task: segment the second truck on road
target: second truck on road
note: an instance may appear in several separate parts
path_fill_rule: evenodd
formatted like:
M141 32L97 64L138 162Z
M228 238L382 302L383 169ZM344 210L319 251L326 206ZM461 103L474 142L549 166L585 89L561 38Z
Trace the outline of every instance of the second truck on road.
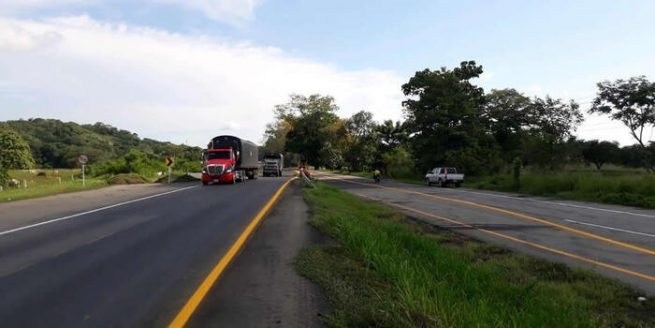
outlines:
M284 163L284 156L279 153L272 154L268 152L264 157L263 176L267 177L268 176L274 176L278 177L282 176L282 171Z

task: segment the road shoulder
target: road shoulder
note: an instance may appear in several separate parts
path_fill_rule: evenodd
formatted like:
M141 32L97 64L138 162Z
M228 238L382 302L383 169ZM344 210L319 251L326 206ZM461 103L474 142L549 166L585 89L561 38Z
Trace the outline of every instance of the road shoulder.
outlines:
M298 182L294 182L288 189L277 204L264 220L244 249L209 293L189 322L189 327L207 327L230 326L253 327L322 327L320 317L328 311L328 304L318 287L305 278L298 275L295 269L295 259L300 250L313 244L320 243L324 237L308 224L309 210L303 199L302 190Z

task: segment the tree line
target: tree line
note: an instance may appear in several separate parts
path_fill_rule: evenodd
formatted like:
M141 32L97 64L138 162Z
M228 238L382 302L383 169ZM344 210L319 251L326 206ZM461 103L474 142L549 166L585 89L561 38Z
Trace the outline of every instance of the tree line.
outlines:
M390 176L415 176L435 166L455 166L470 175L483 175L494 174L517 163L550 170L557 170L570 163L590 163L600 170L607 162L652 170L655 166L655 144L648 141L645 133L655 125L655 83L650 82L643 76L597 83L598 93L588 112L606 115L628 127L637 144L621 148L616 142L578 139L573 135L584 118L578 103L550 97L529 97L512 88L486 91L473 82L483 74L483 67L472 61L466 61L453 68L427 69L418 72L400 87L406 98L402 103L405 121L374 122L372 112L360 111L348 118L342 118L337 115L339 109L333 97L322 95L291 95L289 102L274 107L275 120L266 127L263 149L269 152L282 152L305 159L313 166L360 171L381 168Z
M27 120L19 120L0 122L0 183L7 180L7 169L58 168L72 168L80 166L76 159L83 154L88 157L90 173L97 175L108 175L126 173L138 173L144 175L151 175L158 171L165 170L163 158L173 155L176 159L176 166L178 170L199 171L201 148L162 142L146 138L142 139L137 134L102 123L88 124L80 124L50 119L35 118Z

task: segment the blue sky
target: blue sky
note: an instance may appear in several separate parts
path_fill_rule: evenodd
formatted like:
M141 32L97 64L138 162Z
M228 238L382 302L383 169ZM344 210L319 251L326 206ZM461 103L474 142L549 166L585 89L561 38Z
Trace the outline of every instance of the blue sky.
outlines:
M112 107L129 107L128 116L150 121L153 112L164 112L173 117L184 111L194 117L212 114L223 116L220 128L244 132L250 138L258 141L274 104L284 102L289 92L334 94L345 116L362 109L373 111L377 120L402 118L400 86L416 71L425 68L453 67L463 60L475 60L484 66L485 74L478 82L487 89L511 87L530 95L574 98L585 109L595 93L595 82L640 75L655 79L655 19L655 1L397 1L165 0L127 1L32 0L18 1L7 0L0 8L0 74L0 107L0 120L44 116L80 121L103 120L120 127L133 129L141 135L201 145L209 134L218 129L209 124L203 125L200 132L189 133L180 122L163 120L141 124L107 115L108 108L93 102L106 96ZM590 116L578 133L580 137L616 140L624 144L632 143L626 129L604 118ZM44 78L63 79L96 97L85 97L52 87L39 80ZM136 44L148 44L159 52L131 51ZM40 45L45 34L58 36L45 46ZM32 78L19 75L26 70L33 70ZM263 93L253 92L252 87L267 90ZM213 88L232 91L212 93ZM99 75L109 84L94 80ZM125 78L125 68L134 73ZM118 91L126 83L131 87Z

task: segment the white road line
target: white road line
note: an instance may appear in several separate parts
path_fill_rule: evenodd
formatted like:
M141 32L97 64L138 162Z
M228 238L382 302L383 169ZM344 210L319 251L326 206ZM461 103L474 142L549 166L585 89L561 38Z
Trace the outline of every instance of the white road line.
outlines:
M655 238L655 234L652 234L634 231L617 228L599 225L590 223L566 219L565 221L576 224L589 226L601 228L609 230L618 231L632 234L645 236Z
M570 207L592 210L600 211L618 214L622 214L643 217L651 218L655 218L655 215L622 211L618 210L614 210L594 207L564 203L551 201L544 201L535 199L528 197L518 197L503 195L489 193L473 192L474 191L457 190L457 192L474 194L494 197L514 199L516 200L537 202L556 205Z
M95 209L62 217L38 223L17 228L0 232L0 236L2 236L17 232L61 221L63 221L94 213L117 207L162 196L198 187L199 186L191 186L162 193L140 198L119 203Z
M562 203L548 201L544 201L545 203L549 203L564 206L586 209L601 211L619 214L624 214L643 217L651 218L655 218L655 215L653 215L638 213L628 212L616 210L605 209L578 205Z

